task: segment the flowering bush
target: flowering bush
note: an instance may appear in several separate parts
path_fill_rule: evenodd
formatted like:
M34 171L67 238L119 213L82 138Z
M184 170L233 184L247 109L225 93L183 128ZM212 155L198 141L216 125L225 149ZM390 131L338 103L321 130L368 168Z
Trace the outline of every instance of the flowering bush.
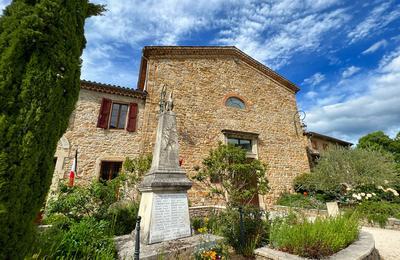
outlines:
M220 243L211 243L206 239L200 246L200 247L194 254L194 258L197 260L223 260L228 259L228 249L224 244Z

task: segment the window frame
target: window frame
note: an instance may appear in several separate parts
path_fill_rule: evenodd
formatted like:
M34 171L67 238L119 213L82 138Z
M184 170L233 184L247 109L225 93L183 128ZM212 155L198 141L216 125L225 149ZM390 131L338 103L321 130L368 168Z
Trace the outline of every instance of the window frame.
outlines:
M117 177L118 177L122 170L123 166L123 161L111 160L104 160L100 161L100 166L99 181L103 181L103 182L112 180L113 179ZM103 163L106 164L110 164L109 168L108 177L109 178L105 179L103 177ZM114 168L113 164L118 164L116 163L120 164L119 169L119 170L113 178L114 174L112 171Z
M108 125L108 129L113 130L125 130L127 126L127 122L129 115L130 106L128 103L122 102L116 102L112 101L111 107L110 109L110 113ZM114 104L118 104L119 106L118 112L117 121L116 123L117 127L111 127L111 125L113 109ZM120 122L121 108L122 106L126 106L127 108L126 114L125 117L124 126L123 128L119 128L118 126Z
M220 132L222 132L222 136L220 140L225 144L229 144L228 139L237 139L250 140L251 144L251 149L249 150L245 149L246 151L246 157L249 158L258 159L258 150L259 134L257 133L245 132L233 130L224 129Z
M252 153L253 149L253 139L249 138L237 137L232 136L228 136L227 138L227 142L228 144L232 144L238 147L240 147L245 150L246 150L247 153ZM249 149L244 148L241 144L241 141L249 141L250 145ZM231 141L229 140L237 140L238 142L238 144L237 145L229 142Z
M237 96L231 95L229 96L225 99L224 105L227 107L232 108L233 108L241 110L245 110L247 109L247 105L243 98ZM236 100L240 102L243 106L244 107L233 106L228 104L229 101L230 103L230 100Z

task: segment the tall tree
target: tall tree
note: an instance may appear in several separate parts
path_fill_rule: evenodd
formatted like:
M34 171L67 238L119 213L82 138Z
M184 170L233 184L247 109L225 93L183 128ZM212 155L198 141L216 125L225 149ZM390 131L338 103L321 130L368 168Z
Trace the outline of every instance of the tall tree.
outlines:
M393 155L396 162L400 167L400 132L398 133L397 133L396 137L392 139L382 131L378 131L370 133L364 136L359 139L359 143L356 147L364 149L366 148L376 150L380 150L388 152L392 154Z
M0 204L3 209L0 213L0 259L22 259L32 240L33 222L43 204L50 185L54 167L53 158L58 141L67 128L69 117L73 110L79 93L81 61L80 57L85 46L84 25L86 18L104 12L104 6L91 4L88 0L14 0L5 10L0 19L0 184Z

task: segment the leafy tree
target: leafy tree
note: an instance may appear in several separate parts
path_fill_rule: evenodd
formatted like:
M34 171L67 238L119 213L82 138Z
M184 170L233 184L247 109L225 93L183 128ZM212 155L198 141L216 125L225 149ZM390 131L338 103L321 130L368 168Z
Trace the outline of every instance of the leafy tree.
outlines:
M392 185L398 182L399 178L396 172L396 166L391 155L383 152L365 149L347 149L334 146L323 152L316 166L311 173L306 173L296 178L294 183L296 191L308 191L315 192L320 191L333 197L339 198L341 193L345 187L358 188L374 186L385 186Z
M148 155L141 155L135 158L131 159L127 157L123 164L123 169L122 174L125 178L124 187L124 194L125 199L129 199L133 201L138 201L138 184L142 179L144 175L148 172L151 166L152 160L152 154Z
M242 148L231 145L224 145L220 144L217 149L211 150L208 157L203 160L203 168L199 170L194 178L199 181L206 183L207 187L210 187L210 194L219 196L226 200L230 206L249 205L253 198L259 194L264 195L268 189L268 182L265 175L267 166L260 161L255 159L253 160L246 159L246 151Z
M400 167L400 132L398 133L397 133L396 137L392 139L388 136L382 131L378 131L370 133L364 136L359 139L359 143L357 147L363 149L367 149L365 148L376 150L382 150L390 153L393 154L395 160L399 165Z
M32 241L33 221L43 204L50 185L54 169L53 158L58 140L66 130L69 118L79 95L81 55L85 46L84 25L86 18L99 14L105 10L103 6L91 4L86 0L14 0L5 10L0 19L0 183L2 183L0 193L0 203L5 209L0 215L0 259L22 259Z

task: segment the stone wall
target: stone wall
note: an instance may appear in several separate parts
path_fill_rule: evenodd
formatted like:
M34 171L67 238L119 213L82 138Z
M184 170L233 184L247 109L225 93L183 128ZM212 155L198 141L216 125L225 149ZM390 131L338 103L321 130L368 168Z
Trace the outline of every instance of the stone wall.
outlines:
M137 157L142 149L141 145L143 124L144 101L136 98L112 94L108 94L84 89L81 89L76 108L70 119L69 126L63 137L60 141L55 156L57 157L56 170L53 180L53 190L58 180L68 176L75 154L75 150L78 149L78 177L76 180L77 185L83 184L87 184L92 181L99 178L101 161L122 161L127 157ZM101 103L103 97L121 103L138 103L138 111L137 132L130 132L120 129L103 129L96 127Z
M151 153L154 145L157 122L158 104L162 85L168 85L169 91L173 90L179 137L180 155L183 160L183 166L189 177L195 174L194 168L201 166L203 160L212 148L216 148L219 142L226 141L222 130L238 131L258 134L255 156L268 164L267 176L271 190L267 196L258 197L262 208L272 204L282 192L292 190L292 181L295 176L310 170L306 151L307 139L302 133L298 118L295 114L297 110L295 93L239 59L227 56L200 58L202 57L189 57L182 58L149 58L146 85L147 97L145 101L123 96L102 93L81 88L79 100L70 122L70 126L64 136L69 143L68 150L60 146L57 152L66 155L61 164L57 176L62 177L69 172L76 148L79 150L78 161L78 176L77 183L85 184L99 177L100 160L122 160L127 156L134 157L141 153ZM106 97L119 102L135 102L139 104L138 126L136 132L130 133L124 130L99 129L96 125L102 97ZM218 205L218 202L207 199L208 189L200 183L195 183L189 193L189 199L192 206L211 205ZM240 97L246 104L245 110L225 106L225 100L231 96Z
M259 134L257 149L257 157L269 165L267 177L270 183L271 191L268 196L259 199L262 207L275 201L280 193L292 189L292 179L300 173L310 171L306 152L307 140L302 134L296 132L295 122L300 130L299 119L295 115L297 110L295 93L271 79L254 68L233 57L217 57L213 58L189 57L180 59L176 58L149 58L148 65L148 72L146 88L148 92L144 118L147 124L145 128L144 141L150 144L154 143L159 97L162 84L166 85L174 92L180 147L180 154L184 161L183 165L189 176L195 175L194 166L201 166L202 161L208 154L211 149L217 147L218 142L225 140L221 131L225 129ZM214 204L206 199L207 188L196 182L188 193L193 206ZM246 102L246 109L242 110L225 106L224 102L226 98L233 95L239 97ZM153 145L148 145L149 150Z

